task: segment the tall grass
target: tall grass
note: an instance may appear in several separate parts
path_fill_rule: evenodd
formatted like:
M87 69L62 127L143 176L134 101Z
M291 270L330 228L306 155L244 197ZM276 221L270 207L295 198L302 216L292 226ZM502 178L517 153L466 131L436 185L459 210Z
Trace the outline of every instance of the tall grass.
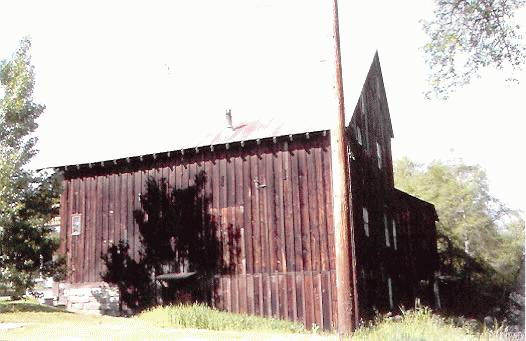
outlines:
M270 333L277 336L279 340L305 338L323 340L338 340L337 334L324 333L317 335L293 335L289 333L307 333L303 325L287 321L223 312L198 304L187 306L183 305L159 307L148 310L133 318L124 318L100 316L91 316L66 312L60 309L39 305L29 301L0 301L0 322L27 322L27 326L11 331L0 331L0 339L11 335L13 339L43 339L55 339L61 336L86 335L87 339L106 339L109 335L113 339L133 340L156 339L166 339L167 335L194 336L199 339L207 338L226 339L268 339ZM513 332L502 326L492 329L481 330L479 326L472 323L465 323L459 326L459 322L444 318L425 307L418 307L413 310L405 311L399 316L378 315L376 320L356 330L352 336L352 340L419 341L458 340L513 341L524 340L524 334ZM87 337L99 332L103 333L96 337Z
M499 340L513 341L524 340L524 334L512 332L503 326L493 329L485 329L481 332L478 327L468 323L460 326L454 324L451 319L446 319L434 313L428 307L418 307L413 310L403 311L402 315L394 317L389 315L379 316L372 322L357 329L352 336L352 340L405 341L419 341L423 340L430 341L455 340L470 341L480 340L495 341ZM188 328L203 329L221 331L271 331L281 333L306 333L307 331L302 324L282 320L222 312L201 304L192 305L174 305L162 307L156 307L142 313L137 317L141 320L151 322L160 327L168 327L181 329ZM326 337L330 338L330 334L325 333Z
M193 305L173 305L153 308L142 313L138 317L139 319L149 321L161 327L186 328L193 328L213 330L231 330L242 331L246 330L265 331L271 331L291 333L306 332L303 324L270 318L266 318L241 314L236 314L219 311L202 304L195 304Z
M448 340L457 341L483 340L492 341L503 340L515 341L524 340L524 335L520 333L509 332L506 327L501 327L493 329L487 329L480 332L472 325L467 324L460 326L456 326L451 322L436 314L426 307L417 307L415 310L403 311L402 315L395 318L388 316L378 317L374 324L359 328L353 335L352 340L411 341L419 341L423 340L430 341Z

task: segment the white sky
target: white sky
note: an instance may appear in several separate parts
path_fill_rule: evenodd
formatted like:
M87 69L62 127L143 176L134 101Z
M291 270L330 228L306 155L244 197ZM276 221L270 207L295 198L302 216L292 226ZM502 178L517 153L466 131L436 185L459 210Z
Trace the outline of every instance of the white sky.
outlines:
M331 0L253 0L183 1L113 2L3 1L0 25L0 59L9 57L22 36L30 35L33 41L32 54L36 72L35 98L48 107L39 121L39 153L33 163L34 168L99 160L169 150L193 140L203 133L224 127L224 109L231 108L235 122L257 118L262 119L278 118L304 125L326 122L334 110ZM526 187L523 173L526 168L523 137L525 114L526 72L519 74L520 86L508 86L498 72L490 71L445 101L424 100L426 68L420 48L425 38L419 20L432 15L432 1L340 1L340 22L347 114L351 115L374 53L378 49L394 128L393 151L395 159L405 155L418 162L428 162L434 159L463 158L466 162L479 164L487 170L491 192L513 208L525 209L523 191ZM526 14L523 10L517 20L526 24Z

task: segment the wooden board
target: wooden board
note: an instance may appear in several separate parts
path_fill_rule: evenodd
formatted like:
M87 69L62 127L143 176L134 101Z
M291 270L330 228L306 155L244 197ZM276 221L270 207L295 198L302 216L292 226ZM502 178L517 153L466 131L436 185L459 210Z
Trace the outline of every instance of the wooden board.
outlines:
M332 251L328 240L331 233L331 221L328 213L330 185L326 178L330 176L328 149L322 147L326 143L326 137L319 137L308 140L288 140L250 145L240 148L207 150L202 148L199 153L154 160L145 159L142 163L132 163L124 167L111 165L85 176L71 176L65 180L66 190L61 198L64 227L61 239L66 240L63 249L75 271L70 279L74 282L100 281L100 273L105 271L101 258L110 244L121 240L129 242L130 254L138 261L141 249L140 232L133 213L143 209L139 197L145 195L147 179L165 180L169 190L184 191L195 186L196 175L204 172L206 181L201 192L201 202L206 204L202 215L209 214L219 243L222 270L213 281L212 304L218 309L300 321L311 327L313 323L322 327L333 322L331 287L329 272ZM69 217L78 211L85 216L85 238L78 242L71 235Z

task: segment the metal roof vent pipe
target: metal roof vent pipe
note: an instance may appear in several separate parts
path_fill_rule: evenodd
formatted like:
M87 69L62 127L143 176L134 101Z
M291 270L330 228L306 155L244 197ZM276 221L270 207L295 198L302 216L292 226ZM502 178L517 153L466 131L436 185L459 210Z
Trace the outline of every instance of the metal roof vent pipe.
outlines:
M232 116L231 111L229 108L226 112L227 128L234 130L234 128L232 122Z

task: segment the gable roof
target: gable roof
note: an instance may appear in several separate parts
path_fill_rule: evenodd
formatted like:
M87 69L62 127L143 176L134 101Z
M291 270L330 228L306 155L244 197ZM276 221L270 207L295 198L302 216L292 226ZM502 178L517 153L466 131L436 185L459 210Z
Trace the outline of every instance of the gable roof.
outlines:
M321 133L326 134L330 129L330 125L325 115L319 115L316 117L306 117L301 120L287 121L287 117L275 118L266 121L260 120L255 120L234 124L234 128L229 128L225 126L221 129L197 134L190 140L185 140L183 143L175 144L164 150L159 150L140 155L130 156L120 156L107 160L49 167L60 170L76 167L78 169L87 167L91 168L93 164L103 164L116 163L124 161L128 162L132 159L138 159L143 160L144 157L152 157L155 159L157 155L179 152L183 153L189 150L198 150L204 147L210 147L222 145L282 137L291 137L295 135ZM362 97L366 87L367 83L377 79L379 83L380 94L382 101L386 106L386 110L381 110L382 118L385 122L392 137L393 133L391 122L379 59L377 51L374 56L366 78L362 87Z
M390 135L393 139L394 135L389 109L387 97L379 58L378 51L376 51L368 73L362 89L362 97L368 82L376 82L377 80L379 87L375 90L380 92L381 104L385 110L380 110L380 113Z
M267 121L255 120L241 123L237 125L234 125L233 129L226 127L216 132L209 132L198 144L198 146L203 146L216 145L261 139L272 137L276 137L299 134L316 131L329 130L329 126L323 122L288 122L274 118Z
M299 124L295 124L274 118L266 121L256 120L240 123L231 128L225 127L213 132L205 132L204 134L193 139L168 150L164 150L138 155L122 157L118 157L107 160L49 167L56 170L83 169L112 164L125 164L131 161L143 160L147 159L154 160L161 156L170 158L169 157L177 155L190 155L206 149L214 151L221 148L226 149L254 142L271 141L277 138L297 139L300 135L308 137L320 134L326 135L330 130L327 124L311 122L307 120Z

